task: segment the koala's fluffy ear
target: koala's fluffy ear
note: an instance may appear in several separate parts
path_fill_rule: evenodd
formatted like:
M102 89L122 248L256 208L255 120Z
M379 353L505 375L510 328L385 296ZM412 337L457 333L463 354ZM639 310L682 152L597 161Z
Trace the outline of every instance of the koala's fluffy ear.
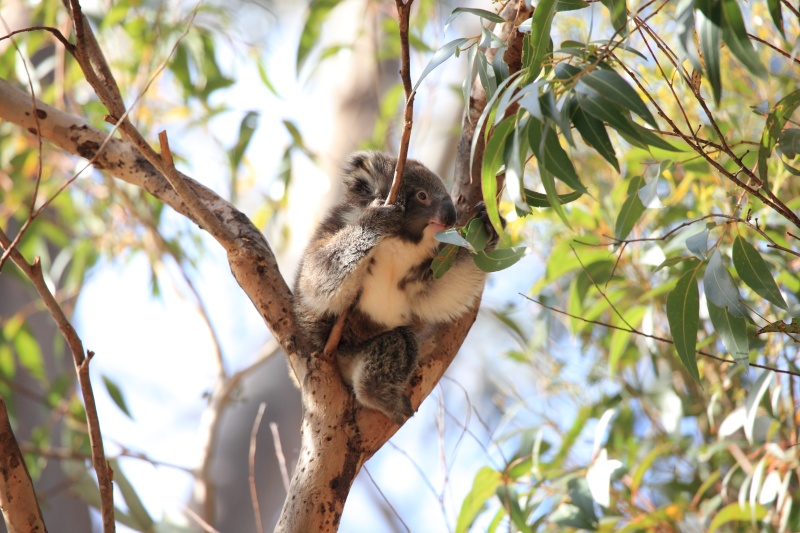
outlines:
M344 186L348 192L364 198L379 198L384 197L388 194L394 169L394 160L381 152L361 151L351 155L345 165L342 178Z

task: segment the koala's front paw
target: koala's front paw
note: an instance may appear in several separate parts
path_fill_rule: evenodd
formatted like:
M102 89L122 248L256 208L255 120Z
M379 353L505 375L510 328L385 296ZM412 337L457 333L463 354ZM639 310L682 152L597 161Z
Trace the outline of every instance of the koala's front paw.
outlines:
M487 232L489 235L489 240L487 244L487 249L493 249L499 240L499 235L495 229L489 218L485 203L481 201L473 208L476 217L481 219ZM504 228L506 224L505 219L501 217L501 223Z
M397 203L389 205L383 205L383 200L377 198L367 207L362 217L362 225L367 228L373 228L383 234L396 232L402 225L404 214L404 210L402 206Z

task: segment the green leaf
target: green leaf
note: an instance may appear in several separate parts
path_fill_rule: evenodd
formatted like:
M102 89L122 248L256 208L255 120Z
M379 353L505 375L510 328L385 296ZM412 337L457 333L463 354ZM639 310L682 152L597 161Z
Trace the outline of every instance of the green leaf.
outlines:
M549 205L561 219L569 229L573 229L568 219L560 201L560 197L557 192L554 177L544 166L539 168L540 177L546 193L546 197Z
M114 483L119 488L128 509L128 513L130 517L136 524L136 528L140 531L154 531L155 524L152 518L147 511L144 505L132 484L126 477L117 460L111 460L110 465L114 473Z
M445 44L436 51L431 59L423 70L413 87L413 91L416 91L424 78L438 66L458 51L463 44L471 40L467 38L459 38Z
M443 33L446 33L450 25L457 17L463 13L467 13L472 14L480 18L488 20L500 24L507 22L498 14L487 10L475 8L455 8L452 12L445 24Z
M44 382L46 378L41 350L38 342L26 325L23 325L13 338L13 345L20 363L33 377L42 382Z
M747 309L742 302L740 294L734 283L733 279L728 271L722 263L721 256L718 250L715 249L710 256L703 279L704 283L704 289L706 296L713 304L728 309L733 315L749 318Z
M530 58L529 62L530 66L525 78L529 81L533 81L538 76L542 69L542 64L551 42L550 35L552 23L555 12L556 0L540 0L536 7L532 17L530 40L528 41Z
M644 149L648 146L670 151L681 151L657 135L642 127L631 120L627 112L603 96L585 96L578 101L580 107L588 113L598 119L606 122L625 137L631 143Z
M526 203L531 207L544 208L552 207L546 194L539 193L525 188L524 191ZM570 203L581 197L584 193L577 191L561 195L558 195L559 203L564 204Z
M654 118L641 98L634 88L629 84L618 74L614 71L610 70L603 70L597 69L579 78L578 83L586 85L610 100L625 107L639 116L655 128L659 127Z
M130 418L134 419L128 407L121 389L116 383L106 376L101 376L104 384L110 396L119 409Z
M800 129L796 128L787 128L780 133L777 142L778 149L789 159L794 159L800 151Z
M503 229L498 210L497 199L497 184L496 175L503 162L506 139L515 126L515 117L508 117L496 127L485 147L482 168L481 179L483 196L489 218L499 235L503 235Z
M744 318L735 316L728 312L727 309L716 306L712 302L707 300L707 307L711 321L726 350L730 353L737 365L747 368L749 363L749 346L746 328L747 323Z
M645 183L643 176L636 176L631 179L628 189L628 196L621 209L617 217L615 225L615 238L618 240L624 240L630 233L636 223L644 212L645 208L639 197L638 191Z
M698 326L699 326L699 292L695 278L697 270L693 269L681 277L667 299L667 317L676 350L681 361L691 376L699 383L700 381L695 352Z
M484 250L489 241L490 237L489 233L482 219L474 216L466 225L464 231L465 240L469 243L474 251L471 253L481 252Z
M238 139L236 143L230 151L229 156L230 164L232 173L235 174L243 158L244 154L252 139L254 133L258 125L259 115L258 111L248 111L242 119L240 123Z
M754 75L762 78L766 77L767 72L760 60L749 38L737 0L722 0L722 38L736 58Z
M262 82L268 90L272 94L277 97L280 97L274 85L270 79L265 67L262 61L256 61L259 77Z
M713 533L723 525L733 522L751 522L754 520L759 521L766 517L767 513L767 509L763 506L758 504L751 506L748 502L741 506L737 501L726 506L714 517L709 526L708 533Z
M586 188L582 184L568 155L561 146L556 132L549 120L543 123L531 117L528 127L528 142L541 167L577 191L586 192Z
M570 119L580 133L584 141L593 148L619 172L620 168L619 164L616 158L614 149L603 122L586 113L577 103L577 99L573 98L570 102Z
M616 30L620 30L619 33L623 35L627 34L626 24L627 22L627 15L626 0L601 0L602 4L609 10L612 27Z
M472 247L472 246L461 234L457 228L449 228L449 229L436 233L434 236L438 241L466 248L472 253L476 252Z
M768 169L767 160L770 156L772 152L784 126L800 103L800 90L796 90L783 98L774 106L767 117L764 131L761 138L758 156L758 172L765 188L769 188L768 179Z
M332 9L340 3L340 0L312 0L309 6L309 11L299 40L296 63L296 71L300 72L311 51L317 44L320 40L320 36L323 24L327 19Z
M483 272L496 272L508 268L517 262L525 255L526 247L519 247L517 248L501 248L490 251L483 251L473 255L474 262Z
M720 68L720 47L721 31L717 24L708 18L701 10L696 13L700 46L705 61L706 69L706 77L711 85L715 103L718 105L720 101L722 92ZM719 12L719 6L714 10ZM718 12L715 16L719 16Z
M789 310L787 304L779 290L771 274L769 267L756 249L741 236L737 236L734 242L732 254L733 263L740 278L756 293L780 308Z
M451 267L455 259L459 249L459 247L453 244L448 244L442 248L432 261L431 268L434 279L440 279Z
M463 501L456 524L456 533L467 533L478 514L489 499L494 495L496 490L503 482L502 474L488 467L484 467L479 470L474 479L472 488Z
M783 37L785 38L785 33L780 0L767 0L768 10L769 8L770 15L776 27Z
M584 8L589 7L590 4L584 0L557 0L555 8L555 12L570 11L579 10Z
M705 229L700 232L686 239L685 243L688 250L700 260L704 260L707 258L708 250L708 242L709 230Z

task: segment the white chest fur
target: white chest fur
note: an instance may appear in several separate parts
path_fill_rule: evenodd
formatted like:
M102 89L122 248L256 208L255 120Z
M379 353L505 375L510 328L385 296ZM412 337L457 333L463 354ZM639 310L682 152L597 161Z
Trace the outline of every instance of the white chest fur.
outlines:
M412 304L413 291L417 283L403 284L402 288L400 283L412 269L431 256L428 247L422 244L417 245L393 238L387 238L374 249L369 266L364 276L358 308L373 320L390 328L409 324L414 315Z

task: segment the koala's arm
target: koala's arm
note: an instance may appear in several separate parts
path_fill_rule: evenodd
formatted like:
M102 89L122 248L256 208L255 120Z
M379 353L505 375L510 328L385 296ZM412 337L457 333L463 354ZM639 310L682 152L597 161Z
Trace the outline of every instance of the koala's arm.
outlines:
M430 270L425 271L424 287L417 298L415 304L415 314L425 321L431 323L448 322L461 316L470 310L482 293L487 275L477 267L470 253L464 248L458 248L456 258L449 270L438 280L434 279ZM476 216L482 219L490 238L486 246L486 250L493 250L500 238L488 218L485 208L481 202L476 208Z
M299 295L302 305L321 314L339 314L352 305L358 293L372 251L382 238L402 222L402 210L398 205L383 206L376 203L357 210L341 210L325 221L306 251L301 264L298 280Z

